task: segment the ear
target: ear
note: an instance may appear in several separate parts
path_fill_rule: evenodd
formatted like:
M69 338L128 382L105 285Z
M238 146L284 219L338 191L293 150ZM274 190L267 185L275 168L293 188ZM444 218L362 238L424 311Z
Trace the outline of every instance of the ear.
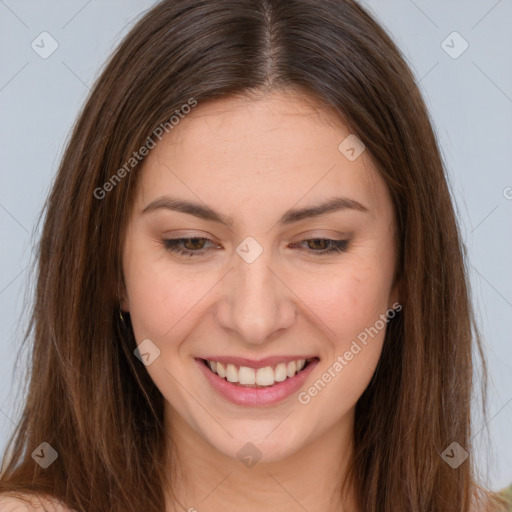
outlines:
M123 297L120 301L120 309L124 312L126 313L129 312L129 304L127 298L125 298Z
M388 309L394 309L393 306L395 304L400 304L400 298L401 292L400 294L401 284L401 279L397 279L394 283L390 293L389 300Z
M126 313L129 312L129 301L125 290L124 279L123 281L118 289L118 299L120 306L121 311Z

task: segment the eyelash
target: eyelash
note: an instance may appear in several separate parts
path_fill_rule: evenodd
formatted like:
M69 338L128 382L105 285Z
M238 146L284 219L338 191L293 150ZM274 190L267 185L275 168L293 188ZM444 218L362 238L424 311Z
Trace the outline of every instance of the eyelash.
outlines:
M196 240L202 240L211 241L210 239L203 237L192 237L188 238L166 239L162 241L165 248L182 256L187 256L191 257L202 256L206 251L203 249L195 251L181 249L178 245L179 244L185 241ZM335 240L324 238L312 238L310 239L306 239L300 242L319 241L324 241L330 244L330 248L319 251L309 250L310 254L317 256L322 256L327 254L342 253L346 251L349 243L349 240Z

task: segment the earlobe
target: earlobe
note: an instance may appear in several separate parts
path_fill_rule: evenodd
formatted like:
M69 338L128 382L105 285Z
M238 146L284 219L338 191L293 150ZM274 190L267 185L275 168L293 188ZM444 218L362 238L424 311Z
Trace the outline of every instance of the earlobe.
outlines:
M119 304L119 307L122 312L127 313L129 312L129 302L126 296L126 292L124 290L124 285L123 287L123 291L118 291L118 295L117 296Z
M129 312L129 308L128 301L127 299L123 297L120 301L120 308L122 312L127 313Z
M391 309L397 309L397 307L400 303L400 296L401 280L396 280L390 293L389 300L388 308ZM401 309L401 307L399 308L398 309Z
M129 312L129 302L127 297L126 296L126 291L124 281L124 276L121 283L119 287L118 285L117 299L119 304L119 308L122 312L127 313Z

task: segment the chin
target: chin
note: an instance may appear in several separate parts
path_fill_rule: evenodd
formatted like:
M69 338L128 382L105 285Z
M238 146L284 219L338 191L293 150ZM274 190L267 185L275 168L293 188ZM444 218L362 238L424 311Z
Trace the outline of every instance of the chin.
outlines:
M266 428L264 434L261 433L261 429L251 428L240 430L236 429L236 435L233 439L227 435L221 439L209 439L209 441L218 451L231 458L236 459L248 467L255 463L269 463L282 460L292 455L301 449L302 445L288 431L276 432L271 432L275 428L275 424L270 428Z

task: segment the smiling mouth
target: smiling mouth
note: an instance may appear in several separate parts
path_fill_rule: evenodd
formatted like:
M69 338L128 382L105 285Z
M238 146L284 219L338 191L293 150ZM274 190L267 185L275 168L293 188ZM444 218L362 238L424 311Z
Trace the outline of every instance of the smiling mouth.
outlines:
M226 381L240 387L257 388L266 388L287 380L292 378L306 369L311 362L320 359L317 357L307 359L301 359L285 363L280 363L256 369L248 367L231 364L224 364L219 362L202 359L201 360L210 371Z

